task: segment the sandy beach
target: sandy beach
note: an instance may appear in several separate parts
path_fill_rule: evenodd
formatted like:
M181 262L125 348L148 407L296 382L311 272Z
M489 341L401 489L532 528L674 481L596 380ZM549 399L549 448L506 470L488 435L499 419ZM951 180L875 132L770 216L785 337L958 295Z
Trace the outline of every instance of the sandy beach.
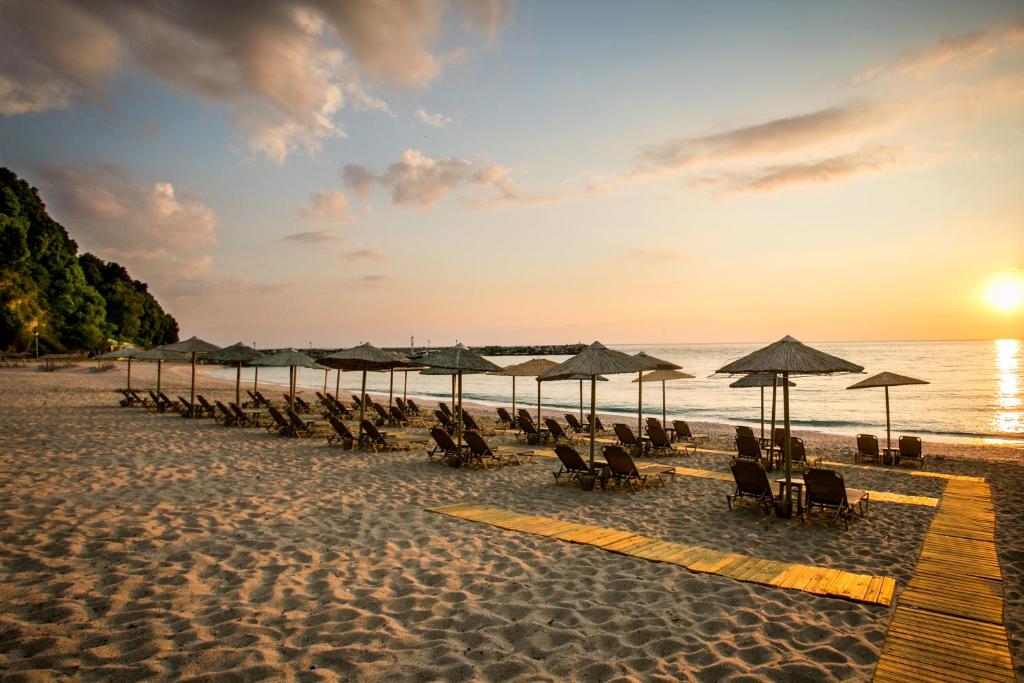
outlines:
M44 680L64 676L92 680L636 680L871 680L893 609L759 585L432 514L425 508L473 500L515 511L629 530L666 540L773 559L892 577L902 588L911 575L935 508L877 502L849 527L766 517L751 506L727 510L728 482L682 476L666 487L636 493L589 491L554 483L555 462L546 458L497 470L455 469L429 462L424 452L364 453L327 445L323 439L296 439L116 406L125 370L97 373L84 366L46 374L29 368L0 368L0 553L5 579L0 585L0 675L6 680ZM930 471L983 476L991 484L997 516L997 544L1006 588L1005 615L1018 676L1024 675L1024 508L1024 466L1019 449L927 443ZM905 470L844 468L850 487L920 496L941 497L946 480L912 476ZM812 455L851 463L849 437L799 431ZM729 457L703 452L670 460L686 467L728 472ZM731 449L729 425L694 424L714 448ZM164 370L165 393L187 395L187 368ZM234 386L200 375L200 391L211 398L233 399ZM149 374L140 371L133 383L149 389ZM510 446L510 436L489 440Z

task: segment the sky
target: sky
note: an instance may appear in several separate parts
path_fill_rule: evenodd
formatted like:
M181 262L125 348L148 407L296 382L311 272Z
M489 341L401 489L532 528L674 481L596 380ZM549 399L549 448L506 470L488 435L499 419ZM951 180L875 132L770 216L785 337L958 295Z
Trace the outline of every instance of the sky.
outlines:
M784 3L539 2L410 0L271 2L0 0L0 162L30 181L82 249L126 266L179 321L182 334L225 344L337 347L368 341L381 345L522 343L771 341L789 334L808 341L1024 338L1024 4L1018 2Z

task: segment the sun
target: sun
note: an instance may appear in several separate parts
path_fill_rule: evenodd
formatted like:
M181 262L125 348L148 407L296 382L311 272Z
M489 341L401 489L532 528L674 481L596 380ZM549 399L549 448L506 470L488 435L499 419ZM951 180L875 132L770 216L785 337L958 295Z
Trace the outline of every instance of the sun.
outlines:
M1021 278L1013 275L1003 275L991 283L985 291L985 300L990 307L1003 313L1013 313L1020 309L1024 303L1024 283Z

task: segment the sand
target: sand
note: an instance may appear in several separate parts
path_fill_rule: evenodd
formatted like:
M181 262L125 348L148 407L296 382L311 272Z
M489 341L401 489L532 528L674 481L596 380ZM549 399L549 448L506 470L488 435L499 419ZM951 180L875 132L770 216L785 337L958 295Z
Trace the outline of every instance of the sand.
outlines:
M777 559L908 579L934 509L876 502L851 528L765 518L752 507L729 513L724 498L728 483L682 476L667 487L640 493L592 492L554 484L549 459L491 471L456 469L430 463L422 451L370 454L249 430L115 406L124 370L92 374L84 366L49 374L22 368L0 369L0 521L0 675L13 680L45 680L64 675L90 680L184 679L189 680L869 680L892 613L889 609L750 584L428 513L426 507L471 500L525 512L626 529L668 540ZM930 469L986 476L994 487L1000 556L1006 581L1006 617L1020 674L1024 632L1022 487L1024 468L1008 450L931 445L925 450L946 455ZM845 470L848 486L919 495L940 496L944 482L890 471ZM809 450L842 460L845 437L805 433ZM678 460L687 466L727 472L728 457L704 453ZM178 367L164 375L169 395L187 394L187 375ZM233 385L201 377L202 393L226 400L233 395ZM699 425L728 446L728 426ZM136 371L135 384L149 381L146 373Z

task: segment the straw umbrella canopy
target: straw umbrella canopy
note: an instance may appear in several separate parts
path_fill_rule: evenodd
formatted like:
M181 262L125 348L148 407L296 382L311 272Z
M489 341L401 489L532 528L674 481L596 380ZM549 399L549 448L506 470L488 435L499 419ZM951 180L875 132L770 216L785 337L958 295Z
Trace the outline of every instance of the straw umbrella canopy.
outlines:
M176 361L183 362L189 359L188 354L180 352L168 351L160 347L154 347L154 348L138 353L135 358L141 361L153 361L157 363L157 377L156 392L159 397L162 390L161 386L162 376L162 363L166 361Z
M583 392L583 381L590 381L590 376L577 374L566 378L557 378L560 380L574 380L579 382L579 420L582 424L583 418L584 397ZM601 376L597 376L596 381L608 382L608 378ZM538 378L538 381L558 381L556 380L550 380Z
M131 347L126 347L95 356L94 360L127 360L127 390L131 391L131 362L141 352Z
M294 408L294 400L296 391L297 367L304 367L323 371L325 367L309 356L293 349L287 349L268 355L262 355L249 362L252 366L275 367L289 367L289 407Z
M695 376L682 371L669 369L670 370L654 370L633 380L632 383L661 382L662 386L662 394L663 412L662 421L663 425L667 421L666 400L666 390L665 386L667 381L696 378Z
M851 385L846 389L884 388L885 392L886 424L886 436L887 450L891 450L891 429L890 414L889 387L894 386L919 385L930 384L926 381L886 371L873 376Z
M236 404L241 406L240 391L241 368L243 364L247 364L252 361L265 355L259 351L240 342L207 355L207 359L224 364L236 364Z
M191 373L190 406L189 417L195 417L195 387L196 361L198 356L203 356L221 349L219 347L194 336L186 340L170 344L163 345L158 348L168 351L186 353L191 354Z
M461 451L462 439L462 376L467 373L471 374L501 371L500 367L468 349L459 345L459 346L435 350L426 355L417 362L430 368L454 371L457 382L458 403L455 415L457 448Z
M596 341L571 358L552 368L540 377L539 381L586 378L591 381L590 460L590 467L593 468L595 445L596 389L597 377L602 375L641 372L650 368L642 360L625 353L609 349L599 342Z
M503 376L510 376L512 380L512 402L513 416L515 415L516 407L515 381L517 377L538 377L558 364L552 360L535 358L515 365L507 366L496 372L489 374ZM538 379L537 384L537 424L539 429L541 417L541 384Z
M826 375L844 373L859 373L863 371L863 367L805 345L789 335L780 340L739 359L727 364L718 370L715 374L781 374L783 386L784 435L783 443L785 470L785 505L786 515L791 514L792 491L791 482L791 459L789 393L789 375Z
M368 343L364 343L357 346L330 354L320 359L322 365L343 370L362 371L362 386L360 400L360 421L358 435L358 442L362 443L363 430L362 425L365 415L366 393L366 377L368 371L381 371L413 364L396 353L383 350Z
M778 383L778 379L776 374L769 375L749 374L731 383L729 388L760 388L760 425L761 439L765 439L764 432L764 388L770 385L773 389L772 398L772 430L774 430L775 414L776 390ZM790 381L789 387L796 386L794 382Z

